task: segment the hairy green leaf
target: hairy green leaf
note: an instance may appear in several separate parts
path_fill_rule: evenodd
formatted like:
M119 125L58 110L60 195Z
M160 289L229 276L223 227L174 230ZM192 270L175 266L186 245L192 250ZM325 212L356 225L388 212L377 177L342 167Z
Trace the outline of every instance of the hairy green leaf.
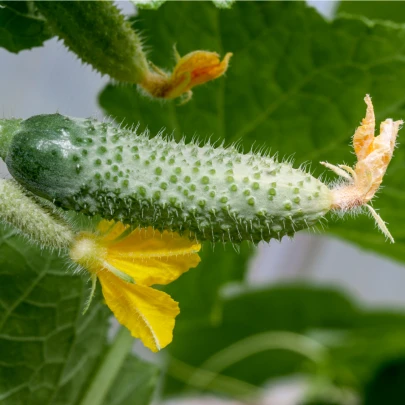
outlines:
M110 388L106 395L108 405L124 405L128 404L149 405L156 383L157 368L137 359L125 351L122 363L116 364L118 374L112 374L112 362L116 361L116 354L112 360L108 357L107 334L109 323L110 312L100 299L94 299L86 315L82 314L84 302L88 297L89 289L83 277L73 274L67 268L67 260L31 245L18 236L11 229L0 226L0 404L5 405L77 405L88 392L90 386L97 391L103 388L93 386L98 383L97 377L102 366L108 371L104 385L108 384ZM130 350L133 340L131 336L127 346ZM126 386L130 380L132 385Z
M66 268L66 260L28 244L8 228L2 228L0 232L0 403L8 405L76 404L87 379L95 366L101 351L105 348L109 313L100 302L94 303L86 316L82 316L83 302L88 293L88 288L82 277L72 275Z
M23 50L39 46L45 41L53 36L44 19L35 14L32 6L33 2L15 1L2 1L0 4L0 46L11 52L17 53Z
M324 170L317 162L324 160L336 164L354 162L350 140L365 112L364 95L372 94L378 121L390 117L396 119L405 118L405 101L400 83L405 81L405 28L399 25L367 22L362 19L342 17L330 22L323 19L315 10L299 2L236 2L231 10L223 11L206 2L174 2L165 4L156 12L142 9L137 27L145 32L154 32L153 38L148 38L147 44L151 46L151 59L159 66L173 67L172 47L175 43L181 55L196 49L208 49L223 54L229 51L234 54L226 76L195 90L192 101L180 107L176 102L161 104L142 97L134 87L109 84L100 95L100 103L107 113L126 124L141 124L141 128L148 127L153 134L164 128L179 139L185 135L189 140L197 134L200 139L225 139L228 144L239 141L244 150L263 146L282 157L294 155L296 166L305 161L313 162L311 170L320 175ZM393 245L388 244L375 228L373 220L363 215L355 219L329 221L330 232L367 248L390 256L398 260L405 260L405 214L402 209L405 199L403 188L405 150L399 146L388 170L383 189L375 203L397 243ZM326 173L326 181L334 179L334 175Z

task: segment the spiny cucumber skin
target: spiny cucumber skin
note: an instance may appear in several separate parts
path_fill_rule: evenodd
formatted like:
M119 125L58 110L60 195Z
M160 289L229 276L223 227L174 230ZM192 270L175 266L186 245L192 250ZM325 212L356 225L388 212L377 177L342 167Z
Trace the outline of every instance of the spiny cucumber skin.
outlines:
M142 48L141 41L131 26L117 8L111 1L95 0L93 1L35 1L35 5L46 18L56 34L65 42L66 46L70 49L85 62L90 64L100 72L121 81L137 83L143 80L148 70L148 63Z
M21 122L11 142L6 159L6 163L13 177L32 192L53 202L62 208L138 226L144 227L148 226L180 232L191 232L200 240L239 242L245 240L257 242L294 234L298 230L314 225L331 208L331 193L327 186L307 173L293 168L290 164L278 162L271 158L252 153L241 154L233 147L228 148L179 143L165 139L159 135L153 138L117 128L110 123L100 123L92 119L76 119L55 114L36 116Z

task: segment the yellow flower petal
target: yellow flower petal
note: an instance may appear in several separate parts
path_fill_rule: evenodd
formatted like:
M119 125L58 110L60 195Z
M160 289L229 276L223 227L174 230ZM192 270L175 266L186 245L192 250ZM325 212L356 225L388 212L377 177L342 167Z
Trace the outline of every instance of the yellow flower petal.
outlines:
M154 352L158 351L166 346L172 341L175 318L179 313L179 308L177 303L166 293L147 287L139 285L127 283L114 275L107 271L103 270L98 273L98 277L101 283L104 297L107 304L120 323L129 329L133 337L141 339L144 345Z
M115 240L121 236L129 227L129 225L124 225L123 223L110 220L111 221L106 220L102 220L97 226L98 233L102 239L104 245Z
M198 265L200 258L198 253L202 245L174 232L165 231L162 233L152 228L138 228L132 231L127 225L117 222L102 220L97 228L99 235L87 232L83 232L76 237L75 244L71 247L70 255L73 260L95 274L101 269L106 269L110 266L132 277L136 283L142 285L167 284L178 278L181 274Z
M76 236L75 241L70 250L70 258L92 273L93 291L95 284L95 275L100 280L106 302L119 321L130 330L133 336L141 339L147 347L156 352L171 342L175 319L179 311L178 304L168 295L147 286L154 284L166 284L176 279L184 272L198 264L200 259L197 253L200 249L200 244L173 232L159 232L150 227L132 230L128 225L102 220L99 225L96 233L82 232Z
M197 253L200 249L201 245L175 233L166 231L162 233L151 228L146 229L137 229L121 240L115 243L109 243L107 247L106 261L113 266L131 276L137 284L147 285L160 284L167 284L178 278L181 274L198 265L200 258Z
M141 86L146 92L154 97L172 99L180 96L184 94L188 94L188 100L191 96L191 89L196 86L207 82L222 76L227 70L232 53L227 53L221 62L218 54L214 52L202 51L194 51L178 59L177 63L171 75L167 75L163 72L156 68L147 75Z

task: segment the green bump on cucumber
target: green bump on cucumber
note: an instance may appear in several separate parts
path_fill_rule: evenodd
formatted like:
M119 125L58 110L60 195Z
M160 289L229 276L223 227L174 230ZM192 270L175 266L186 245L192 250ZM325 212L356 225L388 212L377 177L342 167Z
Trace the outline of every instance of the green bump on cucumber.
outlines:
M97 215L136 226L148 226L180 232L191 232L198 240L225 241L237 242L249 239L256 243L263 240L277 239L313 225L332 208L332 191L323 183L302 170L295 169L288 163L280 163L270 157L253 153L241 154L235 147L215 148L211 145L200 146L194 143L175 142L158 135L151 139L146 135L119 128L110 123L101 123L93 119L78 119L55 114L36 116L26 120L0 120L0 152L14 178L27 189L39 196L47 199L66 210L72 210L92 216Z

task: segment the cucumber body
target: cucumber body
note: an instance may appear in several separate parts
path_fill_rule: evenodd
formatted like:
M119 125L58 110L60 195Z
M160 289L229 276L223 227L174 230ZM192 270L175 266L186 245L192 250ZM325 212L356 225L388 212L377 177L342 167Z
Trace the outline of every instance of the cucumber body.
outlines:
M257 242L294 234L298 230L314 225L331 207L331 193L327 186L309 174L294 168L288 163L280 163L271 158L252 153L242 154L232 147L227 148L180 143L157 136L153 138L117 128L110 123L100 123L92 119L76 119L54 114L37 116L20 122L13 135L6 157L6 163L14 178L32 192L51 201L62 208L138 226L148 226L180 232L191 232L198 240L227 241L238 242L244 240Z
M35 1L35 5L46 18L53 30L64 42L66 46L85 62L90 64L100 72L120 81L135 83L142 81L149 70L147 60L142 48L142 42L128 21L124 17L112 1L95 0L93 1Z

